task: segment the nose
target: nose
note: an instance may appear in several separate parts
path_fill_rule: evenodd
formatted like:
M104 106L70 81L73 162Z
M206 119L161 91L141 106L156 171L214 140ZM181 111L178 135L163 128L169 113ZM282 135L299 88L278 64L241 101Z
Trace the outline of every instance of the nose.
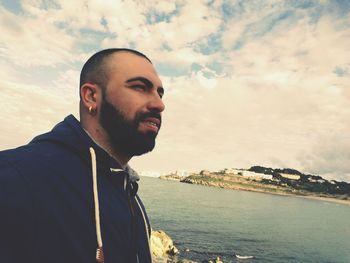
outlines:
M160 112L164 111L165 107L163 100L161 98L158 93L154 93L156 94L152 94L152 98L150 100L148 104L148 109L153 111Z

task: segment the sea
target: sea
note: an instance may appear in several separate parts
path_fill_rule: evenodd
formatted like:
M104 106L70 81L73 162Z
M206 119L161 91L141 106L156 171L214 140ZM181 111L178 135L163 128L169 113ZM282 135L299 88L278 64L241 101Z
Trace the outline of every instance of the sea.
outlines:
M285 262L312 263L350 263L350 205L341 204L290 196L281 196L269 194L225 189L169 181L148 177L141 177L139 193L146 207L153 230L163 230L172 237L175 245L180 251L179 257L194 260L200 262L215 259L218 255L224 263L231 262L258 262L281 263ZM249 259L240 259L236 256L254 256Z

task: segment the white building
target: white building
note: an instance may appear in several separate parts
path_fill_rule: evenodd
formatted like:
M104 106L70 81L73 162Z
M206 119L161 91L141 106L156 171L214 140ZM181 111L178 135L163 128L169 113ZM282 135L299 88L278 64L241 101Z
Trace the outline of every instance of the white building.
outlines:
M281 176L288 179L294 180L298 180L300 179L300 175L290 174L280 173Z
M228 169L227 168L221 171L222 172L225 174L229 174L240 175L246 177L258 179L267 179L272 180L272 175L271 175L260 173L253 172L245 170L236 169L232 168Z

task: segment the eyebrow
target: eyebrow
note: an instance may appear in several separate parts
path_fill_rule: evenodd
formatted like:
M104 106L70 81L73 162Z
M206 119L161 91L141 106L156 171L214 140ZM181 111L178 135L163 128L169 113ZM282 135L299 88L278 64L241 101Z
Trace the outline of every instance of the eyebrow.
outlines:
M153 87L153 83L149 80L147 78L141 77L137 77L129 79L125 82L128 83L136 81L139 81L146 85L148 89L149 88Z
M126 83L134 82L135 81L139 81L143 83L148 89L151 89L153 87L153 83L148 79L144 77L140 77L142 76L138 77L135 77L127 80ZM160 92L163 96L164 92L164 88L162 86L158 86L160 87L157 87L157 91Z

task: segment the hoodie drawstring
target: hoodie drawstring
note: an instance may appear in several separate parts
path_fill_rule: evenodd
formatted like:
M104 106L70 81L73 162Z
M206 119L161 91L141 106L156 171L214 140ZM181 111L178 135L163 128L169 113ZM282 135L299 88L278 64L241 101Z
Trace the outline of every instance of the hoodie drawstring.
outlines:
M97 182L97 172L96 157L95 150L91 147L88 149L90 150L92 169L93 189L93 193L95 212L95 222L97 241L98 246L96 250L96 262L100 263L104 263L104 258L103 245L101 231L100 217L99 200ZM129 184L131 189L128 189L129 194L135 199L138 206L141 212L144 223L148 246L149 255L151 259L152 258L149 241L150 241L148 224L143 210L136 196L136 193L138 189L138 186L136 182ZM137 178L134 171L129 168L127 173L130 175L131 172L133 178ZM124 190L126 190L128 184L126 176L124 178ZM138 262L138 253L136 253L137 260Z
M97 242L98 246L96 252L96 260L98 263L102 263L104 262L104 258L103 247L101 231L100 218L99 201L98 197L97 178L96 156L94 149L91 147L89 148L90 152L92 165L92 169L93 189L94 202L95 210L95 220L96 230Z

